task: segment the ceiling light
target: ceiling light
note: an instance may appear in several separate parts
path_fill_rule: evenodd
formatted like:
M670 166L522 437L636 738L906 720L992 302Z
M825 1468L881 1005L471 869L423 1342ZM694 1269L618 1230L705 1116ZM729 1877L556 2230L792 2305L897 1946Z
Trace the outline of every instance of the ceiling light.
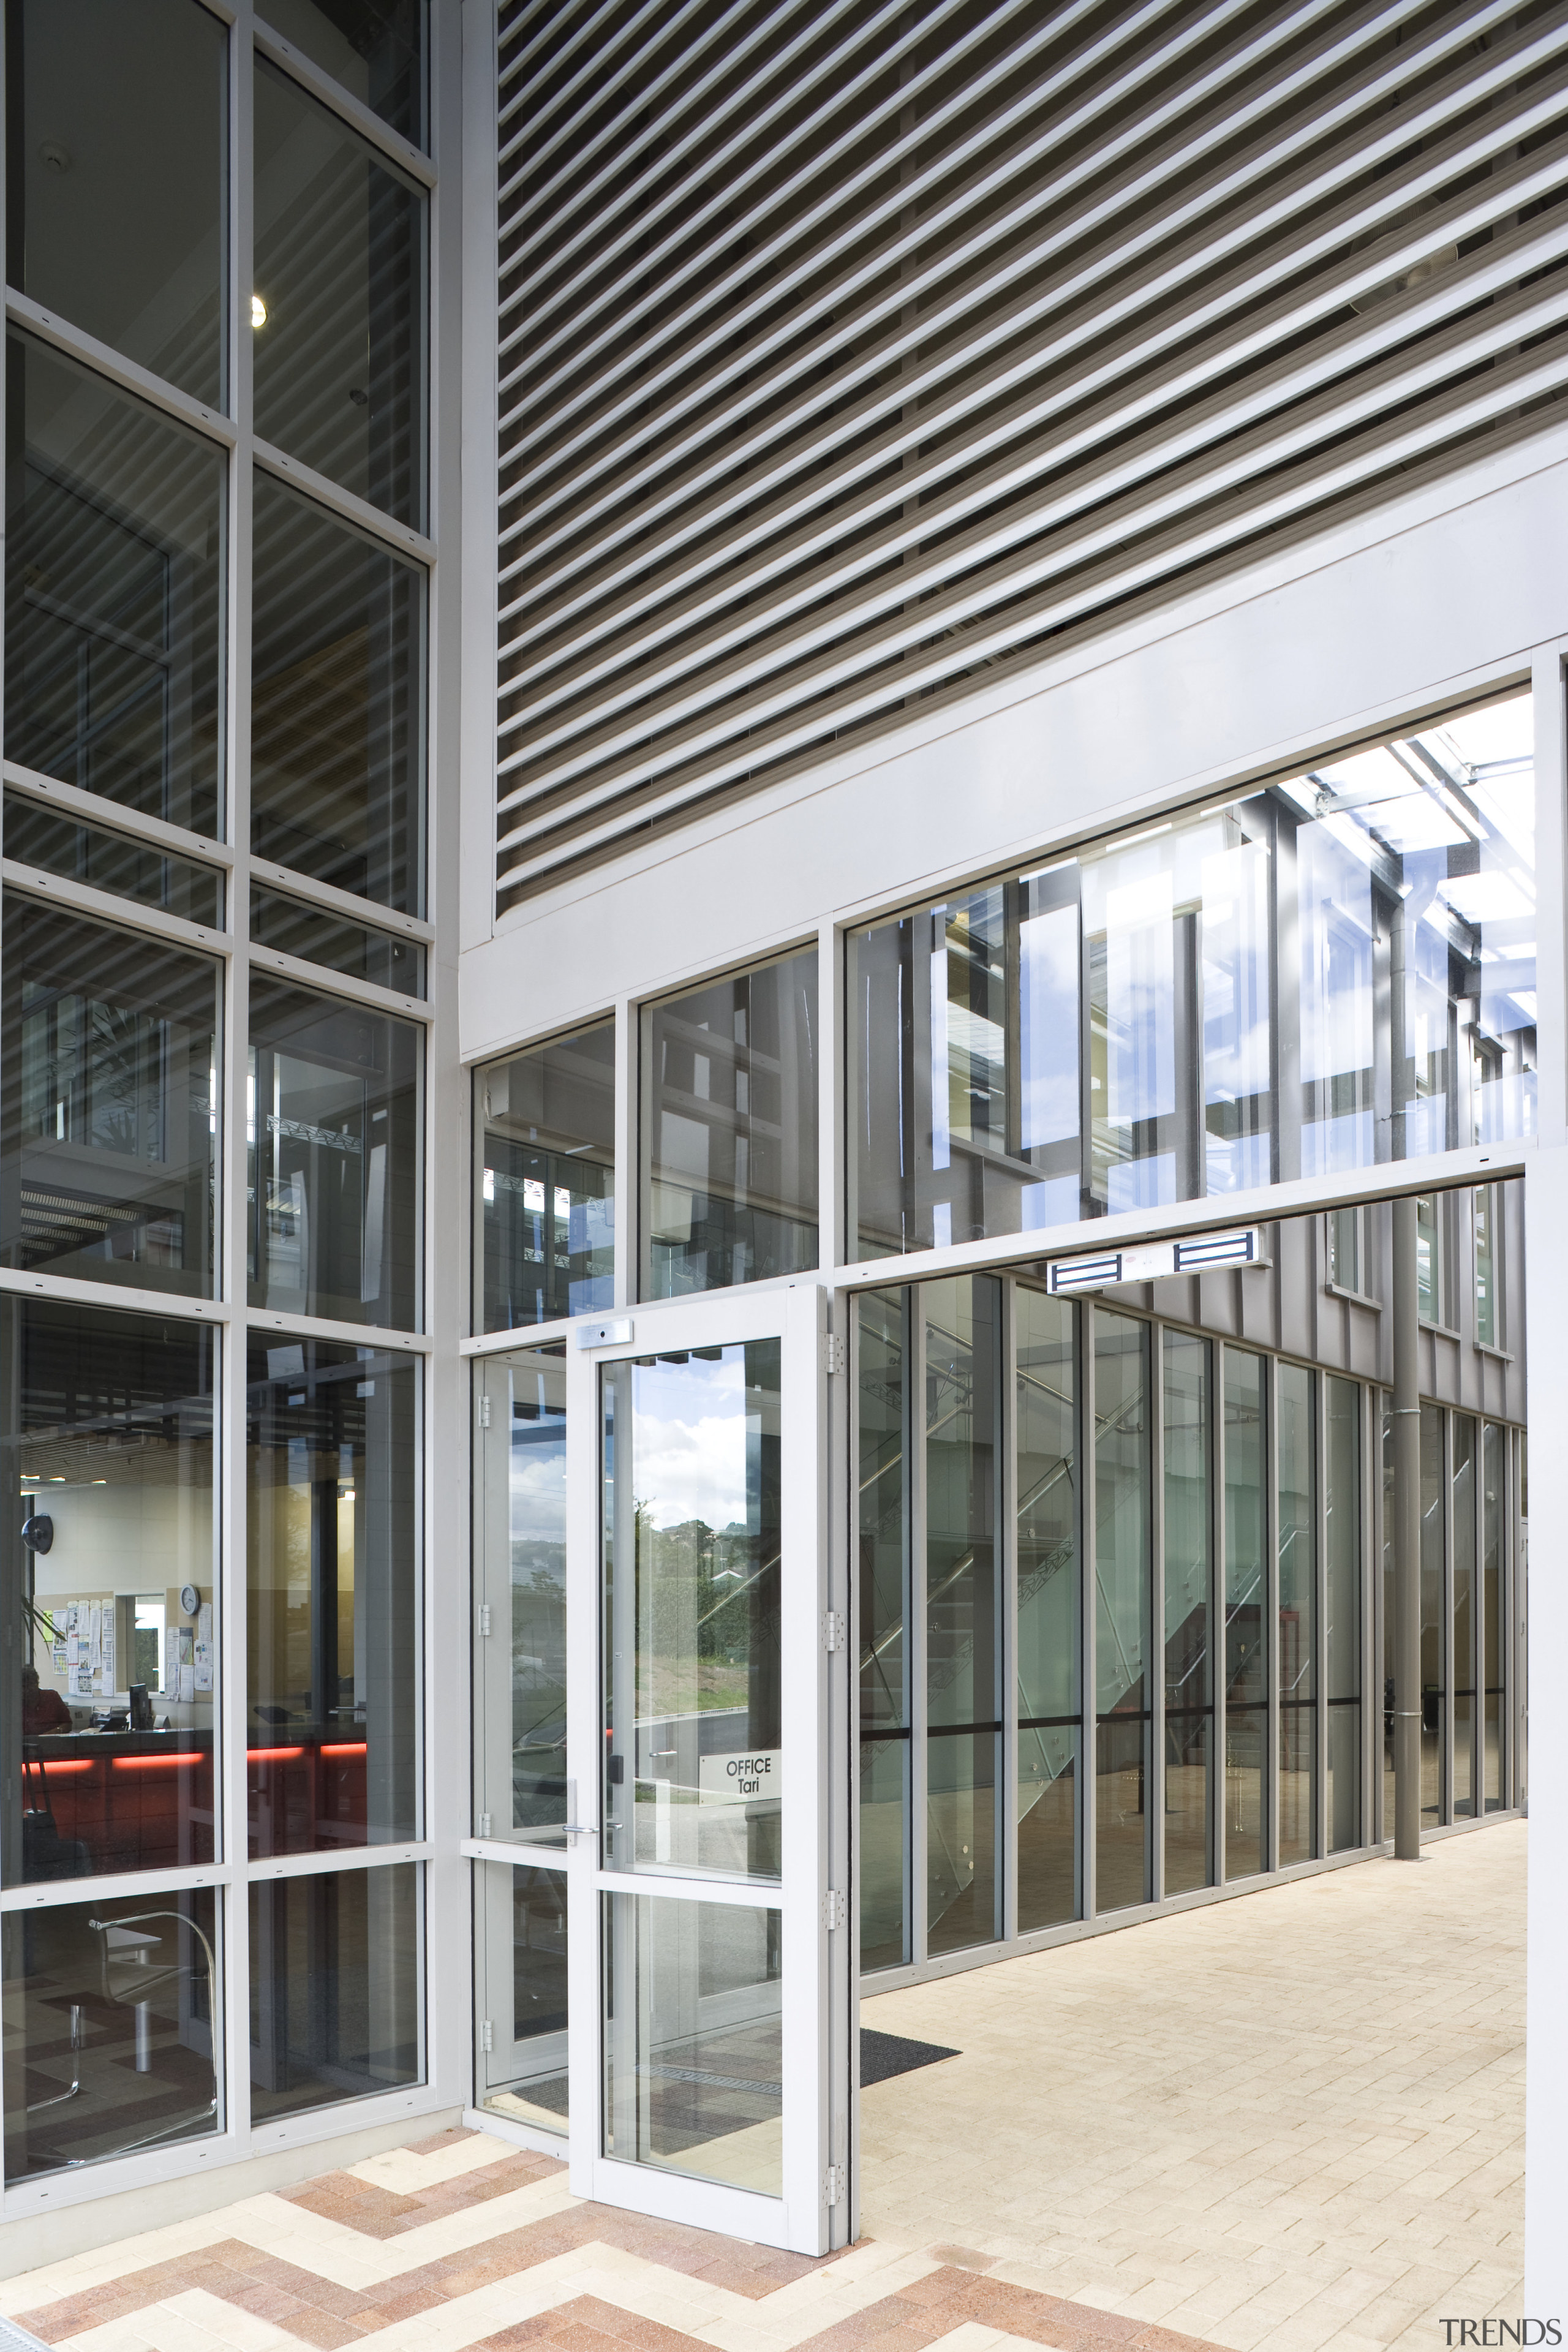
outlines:
M253 293L250 304L250 320L253 330L260 330L267 322L268 314L267 303L259 294Z

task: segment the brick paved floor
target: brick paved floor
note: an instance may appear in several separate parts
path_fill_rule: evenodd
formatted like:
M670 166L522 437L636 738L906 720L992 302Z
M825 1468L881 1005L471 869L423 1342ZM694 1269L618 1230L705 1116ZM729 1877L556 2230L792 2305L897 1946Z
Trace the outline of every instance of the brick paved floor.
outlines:
M1524 1828L1505 1824L1431 1848L1419 1869L1380 1862L878 1999L864 2009L868 2024L959 2048L960 2055L864 2093L863 2241L843 2254L814 2262L574 2200L560 2163L460 2130L12 2278L0 2286L0 2311L66 2352L328 2352L373 2336L385 2352L1370 2352L1440 2344L1436 2315L1517 2315L1521 2256Z
M1251 2352L1357 2352L1442 2345L1437 2316L1520 2315L1522 2267L1524 1823L1512 1822L1429 1844L1418 1867L1381 1860L866 2002L868 2025L958 2047L963 2055L863 2095L862 2226L878 2241L915 2247L948 2237L994 2257L1002 2276Z

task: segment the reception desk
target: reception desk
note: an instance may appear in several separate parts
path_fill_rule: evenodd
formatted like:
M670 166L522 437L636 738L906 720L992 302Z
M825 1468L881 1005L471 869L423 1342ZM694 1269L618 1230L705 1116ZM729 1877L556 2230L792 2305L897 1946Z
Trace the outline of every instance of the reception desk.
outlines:
M201 1730L104 1731L46 1734L24 1740L25 1805L22 1867L25 1883L206 1863L216 1855L216 1823L212 1731ZM246 1749L247 1850L253 1857L361 1846L367 1836L367 1738L331 1727L305 1725L264 1737L252 1728Z

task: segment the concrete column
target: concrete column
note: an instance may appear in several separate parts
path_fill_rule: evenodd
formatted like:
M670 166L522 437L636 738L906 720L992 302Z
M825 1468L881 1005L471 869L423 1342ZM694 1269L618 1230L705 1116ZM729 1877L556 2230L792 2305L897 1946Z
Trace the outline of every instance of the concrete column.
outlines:
M1393 1203L1394 1757L1395 1791L1395 1858L1420 1860L1420 1486L1416 1201L1410 1195Z

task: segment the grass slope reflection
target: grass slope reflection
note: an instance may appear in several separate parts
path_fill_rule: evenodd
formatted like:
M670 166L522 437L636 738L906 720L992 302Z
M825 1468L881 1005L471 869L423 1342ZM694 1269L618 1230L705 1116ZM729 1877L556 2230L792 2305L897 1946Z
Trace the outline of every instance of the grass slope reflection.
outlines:
M776 1881L780 1867L780 1344L771 1340L629 1360L603 1370L605 1585L606 1867L708 1872Z

